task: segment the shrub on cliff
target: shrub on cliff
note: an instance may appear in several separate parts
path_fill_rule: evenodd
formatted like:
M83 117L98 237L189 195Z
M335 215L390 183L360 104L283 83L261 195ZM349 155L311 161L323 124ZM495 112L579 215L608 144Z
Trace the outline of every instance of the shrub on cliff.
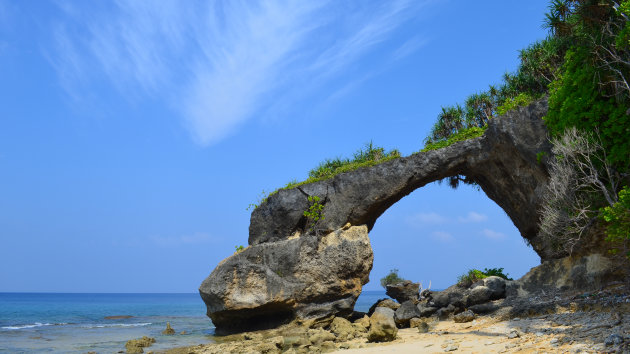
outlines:
M503 273L503 268L484 268L484 272L477 269L471 269L466 273L458 277L457 284L458 286L467 288L473 284L478 281L486 278L490 276L497 276L507 280L512 280L507 274Z
M380 283L383 288L386 288L388 284L389 285L398 283L406 281L398 275L399 270L397 269L392 269L385 277L381 278Z

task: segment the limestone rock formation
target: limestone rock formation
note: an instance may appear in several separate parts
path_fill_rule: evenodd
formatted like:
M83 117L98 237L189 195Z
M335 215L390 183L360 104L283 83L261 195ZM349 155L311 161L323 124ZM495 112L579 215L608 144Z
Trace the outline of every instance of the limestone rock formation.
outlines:
M368 334L368 341L373 342L382 342L393 341L396 337L398 331L394 319L394 310L384 307L377 307L375 311L370 318L370 328Z
M343 230L339 230L320 236L309 234L298 237L253 245L221 262L200 287L200 293L207 306L208 314L219 331L239 331L262 327L271 327L296 318L311 318L324 317L331 314L348 315L352 313L355 302L368 278L372 266L373 256L366 226L355 226Z
M567 257L538 235L539 212L543 193L549 179L547 161L539 156L551 156L550 145L542 118L547 109L547 101L543 99L489 121L487 129L481 137L459 142L441 149L419 153L337 175L330 179L302 185L291 189L282 189L270 196L252 212L249 230L249 247L221 262L198 289L218 332L241 331L264 326L269 327L295 319L329 318L333 315L350 317L355 302L369 276L373 257L368 234L379 216L400 199L426 184L449 177L464 176L478 184L486 194L504 210L526 240L541 257L541 270L527 274L523 282L506 284L495 280L486 281L476 290L436 292L434 298L426 297L416 307L420 317L435 314L442 319L470 307L476 314L492 310L492 306L483 305L485 301L511 294L530 291L544 284L554 285L559 278L568 287L579 287L581 283L592 287L605 281L611 268L605 257L596 255L596 239L587 237L573 249L577 258ZM303 213L310 207L309 196L319 196L324 217L313 223Z
M390 284L386 285L386 294L397 301L402 304L406 301L417 301L419 294L419 283L413 283L408 280L402 282L394 284Z
M170 322L167 322L166 328L162 332L163 335L173 335L175 334L175 330L171 327Z
M280 189L252 212L249 230L249 244L253 245L286 239L292 235L305 232L306 219L302 212L308 208L308 196L319 196L324 206L324 219L317 222L315 228L324 233L339 229L348 223L352 225L367 225L370 230L379 216L393 204L416 189L430 183L450 176L465 175L477 182L488 196L504 210L542 259L559 258L563 254L555 254L537 235L538 213L542 193L548 179L547 167L544 160L539 162L538 153L551 154L547 133L542 118L547 108L545 99L490 121L483 136L457 143L441 149L419 153L386 162L375 166L337 175L330 179L304 185L291 189Z

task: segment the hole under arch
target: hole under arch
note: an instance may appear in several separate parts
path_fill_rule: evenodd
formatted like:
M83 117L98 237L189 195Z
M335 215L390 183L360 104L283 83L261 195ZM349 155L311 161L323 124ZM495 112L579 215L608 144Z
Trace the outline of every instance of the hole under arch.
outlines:
M432 289L441 290L457 282L457 277L470 269L501 268L513 278L518 279L535 266L540 265L540 256L530 247L502 208L493 201L480 189L475 186L461 184L454 190L445 183L434 182L417 189L393 205L379 217L370 233L370 238L374 255L374 262L370 277L370 282L363 287L364 291L383 291L379 281L392 269L398 269L400 277L421 283L426 289L431 281Z

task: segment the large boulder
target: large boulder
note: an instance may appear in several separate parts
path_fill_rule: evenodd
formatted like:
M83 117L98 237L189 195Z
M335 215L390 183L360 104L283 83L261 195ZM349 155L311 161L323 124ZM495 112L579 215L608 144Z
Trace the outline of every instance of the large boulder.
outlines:
M386 307L391 309L395 311L401 306L401 304L396 302L391 299L387 298L383 298L385 299L380 299L375 302L370 308L368 311L368 316L370 316L374 311L377 307Z
M354 338L357 329L353 326L351 322L344 318L339 317L335 317L330 326L330 330L336 337L338 341L343 341L348 340Z
M394 310L384 307L378 307L370 318L370 328L368 334L368 341L373 342L385 342L392 341L396 338L398 329L395 324L394 317Z
M319 318L334 315L350 315L364 283L368 283L373 257L366 226L355 226L329 233L323 236L308 234L293 238L251 246L221 262L200 287L199 291L207 307L207 313L215 325L218 332L235 332L274 326L295 319Z
M506 280L500 277L496 276L491 276L483 279L484 286L490 290L490 299L493 300L505 297L506 289Z
M413 283L408 280L402 282L391 284L386 285L386 294L397 301L401 304L408 300L414 301L418 301L419 291L419 283Z
M399 308L395 312L394 320L399 327L409 327L409 321L413 318L420 317L420 312L417 306L413 301L410 300L403 302Z

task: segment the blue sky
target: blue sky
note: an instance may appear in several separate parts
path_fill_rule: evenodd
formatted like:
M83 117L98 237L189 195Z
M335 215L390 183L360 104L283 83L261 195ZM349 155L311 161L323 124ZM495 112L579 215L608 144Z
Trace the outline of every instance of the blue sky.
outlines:
M255 203L263 190L269 192L295 179L304 179L310 169L326 158L349 155L368 141L407 154L420 150L441 106L462 102L466 96L499 82L503 73L517 68L518 50L547 35L541 26L548 1L454 1L230 1L0 1L0 291L105 292L193 292L219 261L233 253L235 246L247 244L250 203ZM502 267L513 276L520 276L539 262L504 212L482 193L468 186L453 190L436 182L413 193L389 209L377 222L370 236L376 257L368 290L379 290L378 280L394 267L405 277L440 289L453 283L458 275L473 267Z

